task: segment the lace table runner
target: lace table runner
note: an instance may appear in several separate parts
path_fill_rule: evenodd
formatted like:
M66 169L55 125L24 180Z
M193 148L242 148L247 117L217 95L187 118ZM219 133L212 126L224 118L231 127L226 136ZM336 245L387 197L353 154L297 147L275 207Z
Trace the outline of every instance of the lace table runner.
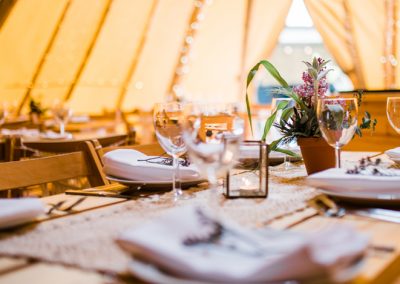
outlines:
M199 188L189 189L197 197L177 204L167 200L173 192L150 198L129 201L119 204L41 223L35 226L27 227L16 232L6 232L0 233L0 255L8 255L28 257L51 262L65 264L87 269L116 273L125 273L130 257L121 250L114 240L121 232L158 216L168 209L173 207L191 204L203 206L210 202L210 191ZM282 165L277 167L270 167L269 194L268 199L225 199L222 194L218 194L221 211L244 226L256 228L265 226L272 220L306 208L306 201L318 194L316 190L304 184L305 170L303 165L293 165L291 169L286 171Z

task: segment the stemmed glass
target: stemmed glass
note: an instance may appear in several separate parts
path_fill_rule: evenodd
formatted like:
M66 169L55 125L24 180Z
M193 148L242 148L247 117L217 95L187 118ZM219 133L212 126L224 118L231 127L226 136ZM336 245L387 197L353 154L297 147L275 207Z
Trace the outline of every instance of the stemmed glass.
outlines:
M212 202L216 206L216 194L218 183L218 177L225 175L228 170L232 167L235 159L238 156L240 141L241 143L244 130L244 121L238 114L237 107L233 104L188 104L185 108L185 121L183 133L183 137L187 147L189 156L191 160L208 179L210 185Z
M66 104L62 102L55 102L52 107L52 112L56 121L58 122L59 126L60 133L59 133L63 138L66 134L65 129L65 127L68 122L68 121L72 115L72 109Z
M156 103L153 112L153 119L156 136L161 146L168 155L172 156L173 160L173 168L174 168L172 180L173 181L174 201L191 198L191 196L182 192L180 175L179 164L179 157L186 153L186 147L182 137L182 126L184 118L183 113L183 104L178 102L171 102L167 103Z
M389 122L392 128L399 134L400 134L400 97L388 97L387 100L387 104L386 111Z
M1 127L4 123L8 115L8 109L6 104L5 103L1 104L0 105L0 129Z
M329 145L335 148L336 158L336 167L341 168L340 153L340 149L350 141L354 135L357 127L358 106L356 98L326 98L318 100L317 107L317 116L320 130L324 138Z

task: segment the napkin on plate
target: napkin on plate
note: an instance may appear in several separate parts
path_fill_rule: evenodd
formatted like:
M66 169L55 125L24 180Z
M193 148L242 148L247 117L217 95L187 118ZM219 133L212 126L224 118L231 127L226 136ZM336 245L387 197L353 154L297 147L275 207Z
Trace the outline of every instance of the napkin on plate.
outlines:
M400 160L400 147L396 147L398 148L395 148L385 151L385 153L389 158L397 160Z
M45 212L44 204L37 198L21 198L17 199L0 199L0 229L8 228L28 222L34 220L38 216Z
M382 169L381 171L392 175L388 176L384 176L369 174L346 174L347 169L339 168L332 168L308 176L306 181L309 185L334 192L344 192L348 193L352 192L359 193L398 194L400 193L399 187L400 181L400 170L394 169Z
M38 129L18 128L20 129L1 129L0 132L1 135L10 136L15 136L32 137L38 137L39 135L40 134Z
M55 140L64 139L72 139L73 137L74 136L70 133L67 133L67 132L63 134L49 130L45 132L40 134L40 138L43 139Z
M174 168L170 165L160 164L161 159L154 156L148 156L138 151L130 149L118 149L106 153L103 157L104 168L103 169L107 175L133 180L146 181L171 181ZM198 179L200 178L199 173L193 164L188 166L180 166L180 173L182 181L188 181Z
M118 244L126 251L133 254L141 260L151 263L173 275L186 279L212 282L235 283L247 283L277 281L292 279L302 279L325 275L337 280L350 277L349 271L354 271L354 265L363 254L368 243L368 238L347 226L335 226L311 235L307 235L294 232L269 230L263 233L245 229L226 219L219 217L217 222L209 211L192 206L188 206L173 209L162 216L140 226L124 232L117 240Z
M259 146L257 145L241 145L239 151L239 158L244 159L258 159L259 157ZM271 151L269 154L269 158L271 159L284 158L285 154L280 152ZM295 153L299 156L301 156L301 153L299 148L291 149L291 151Z

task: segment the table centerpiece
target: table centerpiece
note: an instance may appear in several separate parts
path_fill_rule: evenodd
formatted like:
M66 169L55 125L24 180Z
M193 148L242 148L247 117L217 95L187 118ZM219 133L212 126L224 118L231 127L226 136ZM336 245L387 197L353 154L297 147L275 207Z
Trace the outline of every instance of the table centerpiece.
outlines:
M295 102L294 106L289 104L289 101L283 101L278 104L265 123L263 133L261 140L265 141L268 134L273 125L281 132L282 136L270 144L269 150L280 152L292 156L297 156L294 152L282 148L282 146L296 140L299 146L305 163L308 175L335 166L335 153L333 148L322 138L322 134L319 126L316 109L318 100L326 98L337 98L339 94L328 94L328 84L326 76L333 69L328 69L327 64L331 61L314 57L312 62L304 62L307 69L302 75L303 84L292 87L288 84L278 71L273 64L266 60L262 60L253 67L248 74L247 79L247 87L249 86L260 66L264 66L265 70L282 86L275 91L291 99ZM356 135L362 137L362 129L370 129L374 130L377 123L377 119L372 119L369 113L365 112L364 116L355 131ZM251 115L251 106L248 93L246 90L246 106L251 129L253 131ZM353 94L357 99L358 107L362 102L362 91L359 90ZM275 122L278 112L282 112L278 121L279 122Z

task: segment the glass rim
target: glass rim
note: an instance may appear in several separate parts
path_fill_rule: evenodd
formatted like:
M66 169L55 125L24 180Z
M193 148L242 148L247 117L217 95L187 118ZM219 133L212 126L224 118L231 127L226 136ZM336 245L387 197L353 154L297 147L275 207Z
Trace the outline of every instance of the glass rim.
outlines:
M344 98L338 97L340 98L318 98L318 101L332 101L343 100L347 100L351 101L349 100L357 101L357 98Z

